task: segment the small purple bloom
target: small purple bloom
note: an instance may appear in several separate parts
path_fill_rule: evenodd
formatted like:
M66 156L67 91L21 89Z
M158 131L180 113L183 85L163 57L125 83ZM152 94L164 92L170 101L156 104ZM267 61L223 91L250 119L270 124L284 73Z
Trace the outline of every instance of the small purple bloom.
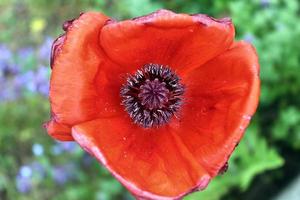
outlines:
M1 60L0 62L0 77L4 77L7 78L12 76L13 75L17 75L15 74L19 73L19 68L18 66L13 64L1 63Z
M32 185L31 178L25 177L23 177L19 175L17 175L16 180L16 186L18 191L22 193L26 193L30 192L31 188L32 190Z
M16 84L20 86L26 90L28 90L32 92L35 92L35 88L36 88L34 84L35 73L32 71L28 71L24 73L16 76L15 79Z
M38 176L40 178L44 177L46 175L46 171L44 166L40 163L36 161L35 161L29 166L31 166L33 173L34 176Z
M0 44L0 69L2 69L5 63L6 64L13 64L11 63L13 55L9 48L5 45L4 44Z
M22 60L26 60L32 56L33 56L34 52L34 49L31 47L26 47L19 49L17 52L18 57L22 62Z
M42 95L46 97L49 95L49 86L46 84L41 84L43 85L39 85L38 90L38 92Z
M19 175L22 177L26 178L30 178L32 175L32 171L31 167L27 165L23 165L19 170Z
M39 156L43 155L44 149L42 145L37 143L32 146L32 151L35 156Z
M270 6L270 0L260 0L260 4L262 8L266 8Z
M50 57L51 51L51 47L54 40L54 39L50 37L46 37L45 41L43 42L38 51L38 55L39 59L44 60L48 62L48 61Z
M9 64L11 65L6 65L6 66L3 71L4 71L4 74L9 75L15 75L19 73L20 71L20 67L18 65L14 64Z
M72 180L75 178L76 178L76 166L74 164L70 163L68 164L67 164L59 166L55 166L53 169L53 178L55 182L61 185L65 184L67 181Z
M48 96L49 90L49 69L47 68L48 67L43 66L39 67L35 75L35 80L36 88L37 92L45 96Z
M23 89L33 93L37 93L41 94L45 96L48 96L49 90L49 80L48 82L49 76L49 72L47 67L43 66L40 66L37 71L28 71L15 77L16 81L16 84L22 87Z
M83 156L82 161L84 166L90 166L92 164L93 160L93 159L90 155L85 152Z
M250 43L253 43L254 42L256 38L255 37L252 33L246 33L243 38L244 40Z
M56 142L56 143L52 148L52 153L56 155L60 154L64 152L71 152L69 153L76 151L76 149L79 149L78 145L74 142Z
M9 59L12 57L12 54L8 47L4 44L0 44L0 60L4 60Z
M61 145L62 145L62 149L67 152L73 152L77 149L78 145L74 142L62 142Z
M0 44L0 77L8 76L9 75L13 75L19 72L19 68L14 62L13 55L9 48L6 45Z
M48 96L49 90L49 71L48 67L40 66L37 70L33 70L27 71L20 73L20 66L16 65L15 63L13 54L7 46L3 44L0 44L0 92L1 90L0 97L0 102L12 101L20 97L27 91L32 93L36 93L40 94L44 96ZM32 47L27 47L17 50L17 58L22 61L27 59L33 56L35 52Z
M32 187L32 184L31 180L32 176L32 171L31 167L27 165L22 165L24 166L21 166L18 173L16 177L16 186L19 192L24 193L26 193L30 191Z
M17 99L20 95L19 89L14 80L15 79L10 79L2 77L2 79L0 76L0 101L2 102L11 101Z
M53 145L51 149L52 154L57 155L61 154L63 151L62 147L57 143L58 144Z
M61 185L65 184L68 180L69 176L68 177L68 172L61 166L57 167L56 166L53 170L53 178L55 182Z

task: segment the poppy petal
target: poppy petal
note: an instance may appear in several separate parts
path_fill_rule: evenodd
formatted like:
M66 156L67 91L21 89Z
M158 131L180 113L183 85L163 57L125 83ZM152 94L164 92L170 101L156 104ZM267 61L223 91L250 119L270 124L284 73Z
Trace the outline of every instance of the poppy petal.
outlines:
M109 21L101 31L100 38L101 45L110 59L129 71L132 72L148 63L154 63L168 65L176 70L179 74L187 70L192 70L228 49L232 43L234 38L234 27L229 19L218 20L202 15L195 15L177 14L170 11L160 10L149 15L129 20L119 22Z
M80 124L72 128L72 134L75 140L87 151L98 159L115 177L137 197L143 199L178 199L192 191L204 189L211 178L204 169L195 160L193 156L182 142L180 138L166 127L157 129L147 129L141 128L131 123L130 119L125 117L115 117L113 118L106 118L98 119Z
M95 79L95 83L98 95L98 100L99 107L102 107L98 111L99 118L108 117L113 117L123 115L128 115L124 112L124 108L121 104L120 90L122 85L126 80L126 75L124 76L120 75L121 67L107 59L101 64L101 68L99 68L97 75ZM126 74L126 72L123 73Z
M49 135L58 140L65 141L72 141L73 139L72 135L70 134L71 132L71 127L70 127L66 125L60 124L62 123L58 123L53 119L48 122L44 124L45 129L46 128Z
M55 54L55 58L53 64L50 87L50 95L51 107L53 114L53 121L55 117L55 123L60 123L66 125L71 125L92 119L97 116L97 108L100 106L97 103L97 93L95 88L94 79L97 73L100 64L104 59L101 53L98 41L98 34L104 24L108 19L108 18L100 13L88 12L83 14L77 19L73 21L71 26L68 29L64 40L59 52ZM67 138L72 135L69 131ZM52 136L61 135L53 133Z
M212 177L216 175L228 159L233 150L240 140L248 124L258 105L259 91L259 65L256 53L253 47L249 44L245 42L237 42L229 50L193 71L188 76L184 77L187 89L185 97L186 101L182 111L181 121L176 129L177 133L189 150L208 172Z

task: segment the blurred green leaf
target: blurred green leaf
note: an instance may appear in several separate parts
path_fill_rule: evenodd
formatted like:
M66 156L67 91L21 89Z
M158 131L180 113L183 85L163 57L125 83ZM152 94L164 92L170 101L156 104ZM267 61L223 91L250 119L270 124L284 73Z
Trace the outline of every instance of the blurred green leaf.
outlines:
M218 200L232 188L237 187L244 191L248 187L255 176L269 170L275 169L282 166L285 162L283 160L273 147L268 146L266 140L259 133L258 127L252 124L247 131L243 139L236 149L233 154L229 161L229 168L227 172L223 175L217 177L211 181L211 182L205 190L197 193L192 194L184 199L191 200L197 199L214 200Z

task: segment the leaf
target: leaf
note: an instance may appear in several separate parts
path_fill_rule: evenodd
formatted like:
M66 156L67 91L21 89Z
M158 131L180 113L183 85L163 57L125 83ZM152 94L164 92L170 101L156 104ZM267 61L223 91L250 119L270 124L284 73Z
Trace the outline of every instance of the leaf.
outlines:
M268 146L265 138L258 134L260 132L254 123L247 131L244 138L234 152L231 159L229 161L229 168L226 174L223 175L212 180L208 187L204 191L195 193L194 193L184 199L191 200L201 199L210 200L217 200L224 195L229 192L230 188L237 187L242 191L246 190L255 176L262 173L267 170L275 169L283 165L284 161L273 147Z
M273 126L272 131L273 137L277 140L281 140L285 141L290 144L296 148L300 148L300 142L299 138L300 138L299 134L300 128L300 110L297 108L293 106L284 107L284 109L281 109L278 119L275 121L275 125Z

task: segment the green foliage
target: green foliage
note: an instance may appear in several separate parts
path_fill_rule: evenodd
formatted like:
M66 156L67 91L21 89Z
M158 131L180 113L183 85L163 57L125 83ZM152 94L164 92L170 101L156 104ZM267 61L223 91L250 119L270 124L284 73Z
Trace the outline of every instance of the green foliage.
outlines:
M117 13L122 13L122 18L127 17L137 16L144 15L148 13L153 12L156 10L161 8L161 6L162 5L153 3L149 0L125 0L121 1L117 4L116 5L117 10L120 11Z
M293 106L289 106L281 111L279 116L276 121L274 126L272 128L272 134L275 140L287 140L287 142L291 144L293 148L298 149L300 149L300 112L299 108Z
M254 126L249 127L243 139L234 152L231 159L229 161L229 168L228 172L212 180L208 187L204 191L196 193L185 198L188 200L198 199L213 200L218 200L232 188L238 188L243 191L248 188L253 178L257 175L267 170L275 169L283 165L284 161L278 154L274 148L267 145L266 139L260 136L258 128Z
M24 74L31 70L36 70L41 65L49 65L47 61L38 59L39 50L26 54L25 58L18 55L18 51L26 46L36 49L44 42L46 37L54 38L62 33L61 25L65 20L77 17L80 12L87 10L98 10L119 20L147 14L161 8L171 9L177 12L198 13L205 13L216 17L231 16L235 25L237 38L248 40L256 47L260 59L261 69L261 103L255 119L229 161L229 169L227 173L218 177L212 181L206 190L193 194L185 199L195 199L216 200L221 198L225 195L231 194L231 200L240 198L230 193L234 188L240 191L247 191L256 176L268 170L279 168L285 164L280 144L285 144L292 151L300 152L300 104L299 100L300 86L300 45L298 41L300 37L300 2L296 0L260 0L246 1L232 0L228 1L222 0L171 0L167 1L157 0L77 0L71 1L55 0L51 1L45 0L0 0L0 44L5 44L13 51L12 62L21 66L20 73ZM48 199L62 200L67 199L97 199L101 200L122 199L133 199L122 186L104 169L95 160L91 160L78 146L73 151L65 150L56 153L55 147L64 148L47 136L41 125L49 118L49 110L48 101L45 97L22 90L23 95L19 98L5 103L0 102L0 199L19 199L23 200ZM17 182L21 167L26 165L31 166L34 170L31 177L31 191L20 193ZM66 181L57 179L56 175L62 168L66 171L77 171L70 174ZM36 144L42 144L44 152L40 155L34 155L32 147ZM37 163L44 169L42 174L33 166Z

